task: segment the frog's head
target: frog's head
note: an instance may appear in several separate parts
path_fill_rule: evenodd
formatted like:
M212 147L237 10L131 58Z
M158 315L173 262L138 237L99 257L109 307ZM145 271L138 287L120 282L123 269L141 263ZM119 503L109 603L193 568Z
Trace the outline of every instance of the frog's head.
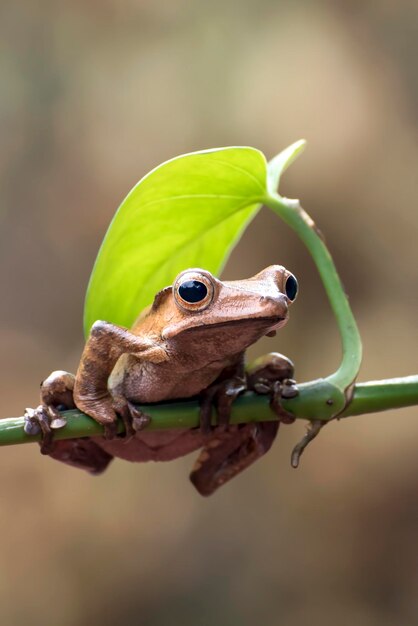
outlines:
M171 340L180 336L202 346L217 345L217 349L224 354L231 354L245 349L264 335L272 335L287 322L289 305L295 300L298 288L296 278L282 266L273 264L249 279L232 281L221 281L204 269L189 269L180 273L172 286L161 291L155 298L152 311L158 314L162 340Z

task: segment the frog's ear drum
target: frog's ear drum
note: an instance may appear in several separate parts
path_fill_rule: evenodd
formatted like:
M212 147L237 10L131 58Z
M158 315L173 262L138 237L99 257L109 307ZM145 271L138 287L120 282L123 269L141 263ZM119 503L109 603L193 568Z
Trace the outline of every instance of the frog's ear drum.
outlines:
M173 287L174 298L178 306L182 309L188 311L202 311L210 304L213 298L214 290L214 286L212 281L206 273L202 273L195 271L189 271L181 274L177 279Z
M288 299L292 302L295 300L298 292L298 283L295 277L291 274L289 274L286 280L285 285L285 292Z

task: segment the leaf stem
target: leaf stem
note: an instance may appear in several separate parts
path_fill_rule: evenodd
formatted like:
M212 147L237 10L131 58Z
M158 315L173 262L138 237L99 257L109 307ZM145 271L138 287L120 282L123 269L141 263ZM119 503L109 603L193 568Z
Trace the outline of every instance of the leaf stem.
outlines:
M284 222L296 232L307 248L313 258L319 272L338 325L342 344L342 361L336 372L324 379L329 385L334 386L344 393L347 401L349 394L349 390L356 378L360 367L362 355L362 345L358 328L333 260L320 232L311 218L302 208L297 200L291 200L283 198L271 190L263 202L282 218Z

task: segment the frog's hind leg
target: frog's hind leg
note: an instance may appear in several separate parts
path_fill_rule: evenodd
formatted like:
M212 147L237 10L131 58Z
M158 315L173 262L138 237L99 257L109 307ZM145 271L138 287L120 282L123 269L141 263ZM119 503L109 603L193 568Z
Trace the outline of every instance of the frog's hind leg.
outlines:
M87 438L77 438L73 439L55 441L52 450L48 455L54 459L58 460L67 464L87 471L92 474L100 474L107 468L113 457L95 443L94 440Z
M242 425L230 426L228 430L222 429L215 429L197 460L190 476L191 481L201 495L206 496L211 495L215 490L238 474L266 453L270 448L276 436L279 426L279 421L261 422Z

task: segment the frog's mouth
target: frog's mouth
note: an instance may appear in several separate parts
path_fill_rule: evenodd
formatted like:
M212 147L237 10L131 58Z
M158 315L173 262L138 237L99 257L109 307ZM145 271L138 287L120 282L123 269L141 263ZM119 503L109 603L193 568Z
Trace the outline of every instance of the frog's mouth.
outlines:
M180 334L196 332L197 333L209 328L214 331L225 329L229 329L240 326L245 334L245 328L254 330L258 328L261 332L260 336L265 333L273 332L286 324L289 316L279 316L268 316L235 318L235 319L217 322L218 321L211 322L207 320L202 320L199 324L199 320L195 318L192 325L189 320L184 322L167 328L162 335L163 339L170 339Z
M204 327L210 326L212 328L223 328L241 325L242 326L248 324L248 326L253 326L257 324L271 330L275 330L285 324L288 320L288 316L261 316L259 317L236 319L228 321L210 323L206 322L201 324L197 324L186 329L184 332L201 330Z

